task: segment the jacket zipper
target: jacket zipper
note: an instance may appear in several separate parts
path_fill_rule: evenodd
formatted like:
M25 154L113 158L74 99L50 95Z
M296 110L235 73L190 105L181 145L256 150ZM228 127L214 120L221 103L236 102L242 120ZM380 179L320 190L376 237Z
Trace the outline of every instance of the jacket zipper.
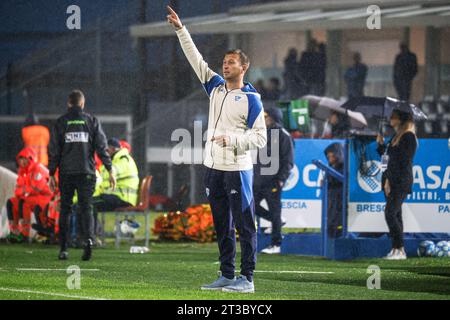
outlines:
M212 137L214 138L215 133L217 128L218 123L220 119L224 104L224 103L229 92L234 91L232 90L228 91L225 83L225 87L226 93L222 101L221 106L218 117L215 124L213 133ZM212 150L213 148L213 144L214 142L212 140L211 144L210 153L213 164L212 162L212 169L214 169L214 159Z

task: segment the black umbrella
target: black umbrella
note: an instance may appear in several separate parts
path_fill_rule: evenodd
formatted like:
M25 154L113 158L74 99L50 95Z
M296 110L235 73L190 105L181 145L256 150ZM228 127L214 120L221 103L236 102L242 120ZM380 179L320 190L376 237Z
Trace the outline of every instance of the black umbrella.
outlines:
M300 98L308 101L310 108L310 115L312 118L325 121L328 120L332 112L335 112L342 115L347 117L349 121L351 128L362 129L367 128L367 122L363 114L349 110L341 108L342 102L331 98L312 95L307 95Z
M340 107L355 111L360 112L372 123L374 122L379 123L390 119L393 110L399 110L399 111L412 114L415 121L427 120L427 116L419 108L412 104L389 97L361 97L357 98L353 98L349 100Z
M427 116L416 106L407 102L398 100L390 97L360 97L358 98L353 98L344 103L341 107L347 109L354 111L361 112L364 116L369 117L376 117L380 119L389 119L391 116L393 110L398 110L407 113L411 113L415 121L423 120L427 120Z

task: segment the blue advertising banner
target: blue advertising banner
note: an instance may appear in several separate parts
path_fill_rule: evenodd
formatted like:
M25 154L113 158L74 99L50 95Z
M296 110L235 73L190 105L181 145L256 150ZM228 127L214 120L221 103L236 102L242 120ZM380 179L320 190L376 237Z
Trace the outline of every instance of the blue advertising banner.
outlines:
M414 177L413 192L408 197L403 207L403 215L405 232L450 232L450 152L448 141L444 139L420 139L418 148L414 159L413 172ZM381 176L380 157L376 151L376 141L366 145L357 140L350 141L349 172L349 218L348 223L349 231L358 232L386 232L387 228L384 218L385 199L381 186Z
M295 139L295 165L283 189L282 198L282 215L287 221L286 227L301 228L320 228L321 224L321 191L320 187L322 178L322 172L311 161L317 159L327 163L326 157L323 151L331 144L337 142L344 144L345 140L316 139Z

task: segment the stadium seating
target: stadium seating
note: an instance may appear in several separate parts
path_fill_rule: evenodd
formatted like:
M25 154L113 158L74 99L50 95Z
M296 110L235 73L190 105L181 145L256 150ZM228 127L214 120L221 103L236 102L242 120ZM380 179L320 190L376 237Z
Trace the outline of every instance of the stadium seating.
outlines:
M428 116L428 121L417 122L417 133L420 138L449 138L450 128L450 98L448 95L444 95L437 99L432 96L426 96L423 101L418 104L422 111Z

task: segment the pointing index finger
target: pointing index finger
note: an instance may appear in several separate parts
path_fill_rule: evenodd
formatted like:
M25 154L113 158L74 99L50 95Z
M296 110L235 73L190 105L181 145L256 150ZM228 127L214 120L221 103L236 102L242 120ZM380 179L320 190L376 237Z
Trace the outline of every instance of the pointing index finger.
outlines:
M172 14L176 14L176 12L169 6L167 6L168 11Z

